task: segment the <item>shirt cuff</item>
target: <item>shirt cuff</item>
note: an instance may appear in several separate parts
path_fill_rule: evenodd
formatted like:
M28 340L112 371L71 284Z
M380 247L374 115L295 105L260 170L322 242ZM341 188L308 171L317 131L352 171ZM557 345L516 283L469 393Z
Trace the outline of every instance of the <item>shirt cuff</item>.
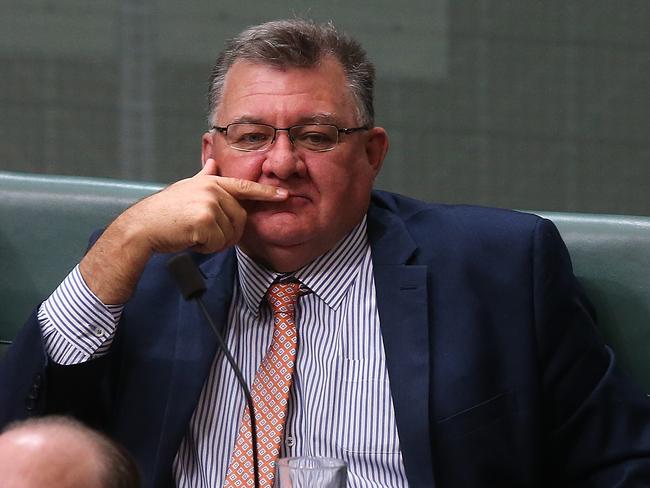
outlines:
M78 364L106 354L111 345L125 304L106 305L97 298L84 281L77 265L68 275L47 300L40 305L38 312L38 319L42 332L46 351L54 362L65 365Z

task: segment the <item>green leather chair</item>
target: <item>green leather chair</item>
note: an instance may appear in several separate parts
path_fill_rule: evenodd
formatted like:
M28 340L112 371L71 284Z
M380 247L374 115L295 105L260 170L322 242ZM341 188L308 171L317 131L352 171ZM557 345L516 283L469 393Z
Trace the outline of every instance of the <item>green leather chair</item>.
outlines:
M617 353L621 367L630 374L650 393L650 217L546 212L534 212L553 221L558 228L570 252L575 274L585 289L596 310L599 329L604 339Z
M81 258L86 248L90 234L95 230L105 226L133 202L158 190L160 186L108 180L0 172L0 356L35 306L44 300Z
M160 185L140 184L120 181L56 176L42 176L0 172L0 348L7 346L34 306L45 299L83 254L88 237L93 230L105 226L131 203L159 189ZM650 217L535 212L554 221L568 246L576 274L587 291L597 311L600 331L605 339L618 353L622 367L630 373L650 392L650 248Z

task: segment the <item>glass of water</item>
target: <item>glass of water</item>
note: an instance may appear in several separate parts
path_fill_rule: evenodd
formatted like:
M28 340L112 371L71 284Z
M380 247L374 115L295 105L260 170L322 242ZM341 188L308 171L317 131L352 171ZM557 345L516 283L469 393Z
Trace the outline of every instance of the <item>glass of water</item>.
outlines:
M345 462L339 459L319 457L291 457L279 459L276 463L275 476L275 488L345 488L347 481L347 468Z

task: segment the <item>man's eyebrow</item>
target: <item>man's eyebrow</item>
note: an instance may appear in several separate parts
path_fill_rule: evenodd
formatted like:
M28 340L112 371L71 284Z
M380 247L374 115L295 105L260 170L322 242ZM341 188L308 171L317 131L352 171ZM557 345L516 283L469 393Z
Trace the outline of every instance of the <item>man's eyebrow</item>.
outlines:
M302 117L298 120L298 123L303 124L332 124L337 125L339 118L335 114L331 113L319 113L311 115Z
M229 123L229 124L236 123L248 123L261 124L265 124L265 123L262 119L255 117L254 117L247 115L243 115L245 116L240 116L233 119Z
M314 114L306 115L298 118L292 125L315 124L327 124L340 125L340 119L335 114L322 112ZM247 123L271 125L268 122L261 118L248 115L242 115L232 119L228 124L239 123Z

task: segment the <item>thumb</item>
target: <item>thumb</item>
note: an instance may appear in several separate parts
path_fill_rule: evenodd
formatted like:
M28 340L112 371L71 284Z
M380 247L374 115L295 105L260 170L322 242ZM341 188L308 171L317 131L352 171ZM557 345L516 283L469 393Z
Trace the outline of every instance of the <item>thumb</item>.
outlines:
M208 158L205 162L202 168L197 174L200 175L217 175L217 165L216 161L212 158Z

